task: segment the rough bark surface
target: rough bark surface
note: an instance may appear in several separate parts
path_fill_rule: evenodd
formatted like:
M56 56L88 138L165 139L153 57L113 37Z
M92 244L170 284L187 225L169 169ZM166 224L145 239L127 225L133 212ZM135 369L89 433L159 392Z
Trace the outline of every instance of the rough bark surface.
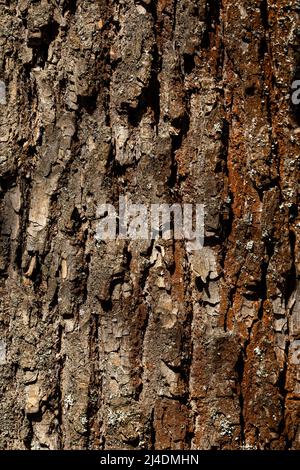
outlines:
M68 0L0 0L0 184L0 449L300 449L299 403L300 393L299 352L300 348L299 157L300 118L290 99L291 82L299 76L299 0L100 0L96 1ZM97 205L106 201L117 205L121 194L131 195L133 202L204 203L206 214L205 248L191 253L183 241L140 241L124 240L96 243Z

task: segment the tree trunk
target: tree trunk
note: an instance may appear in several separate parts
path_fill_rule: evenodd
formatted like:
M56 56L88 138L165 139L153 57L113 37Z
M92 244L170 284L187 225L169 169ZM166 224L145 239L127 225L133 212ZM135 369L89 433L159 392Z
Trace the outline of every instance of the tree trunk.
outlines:
M0 410L0 449L300 449L299 402L300 309L299 254L300 219L298 212L300 120L298 110L290 104L291 83L299 74L299 2L295 0L100 0L92 2L69 0L0 0L0 184L0 298ZM122 194L137 203L205 204L205 247L191 252L185 240L96 240L98 205L105 202L117 205Z

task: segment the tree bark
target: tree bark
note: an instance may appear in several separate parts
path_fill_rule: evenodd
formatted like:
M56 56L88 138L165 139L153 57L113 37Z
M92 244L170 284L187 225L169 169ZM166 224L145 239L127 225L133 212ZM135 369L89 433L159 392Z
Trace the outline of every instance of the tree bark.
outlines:
M299 2L295 0L101 0L90 2L80 0L0 1L0 185L0 376L0 449L300 449L299 403L300 393L299 357L300 353L299 152L300 121L297 107L291 106L291 83L299 74ZM107 202L118 206L119 195L129 195L135 203L205 203L205 246L199 251L189 251L184 240L126 240L96 241L98 204Z

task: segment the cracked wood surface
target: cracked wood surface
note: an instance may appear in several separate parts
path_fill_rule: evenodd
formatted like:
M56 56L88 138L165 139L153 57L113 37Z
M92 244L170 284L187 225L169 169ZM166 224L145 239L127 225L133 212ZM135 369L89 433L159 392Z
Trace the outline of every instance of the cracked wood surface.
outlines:
M0 431L0 449L299 449L300 348L299 157L300 116L290 99L292 80L300 78L299 35L299 2L295 0L97 0L1 1L0 6ZM119 240L96 244L97 204L108 202L117 205L120 194L129 194L136 203L205 203L205 248L191 252L184 242Z

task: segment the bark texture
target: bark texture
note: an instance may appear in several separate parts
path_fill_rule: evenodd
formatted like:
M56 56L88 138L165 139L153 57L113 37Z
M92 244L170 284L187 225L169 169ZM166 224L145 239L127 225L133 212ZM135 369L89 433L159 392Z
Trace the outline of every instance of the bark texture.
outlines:
M55 0L0 0L0 211L0 448L5 449L299 449L300 348L299 157L300 118L290 99L291 82L299 77L299 0ZM206 245L200 252L190 252L183 241L138 241L124 240L96 243L97 205L104 202L117 203L120 194L131 195L133 202L205 203Z

